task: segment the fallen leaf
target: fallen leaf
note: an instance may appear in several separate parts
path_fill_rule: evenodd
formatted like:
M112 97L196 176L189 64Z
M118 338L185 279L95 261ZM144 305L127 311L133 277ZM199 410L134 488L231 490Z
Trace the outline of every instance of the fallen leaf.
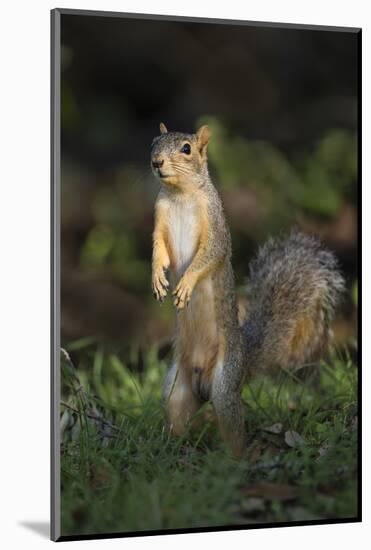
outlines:
M303 437L295 431L291 430L285 432L285 441L288 446L293 448L302 446L306 443Z
M265 510L265 506L263 498L251 497L250 498L242 500L241 504L241 508L245 513L249 514L253 514L259 512L261 512Z
M280 434L282 431L283 426L282 423L276 423L271 426L263 428L264 431L267 432L275 434Z
M247 486L242 489L243 494L250 497L259 497L265 500L287 501L294 500L298 495L298 489L292 485L265 482L253 484Z

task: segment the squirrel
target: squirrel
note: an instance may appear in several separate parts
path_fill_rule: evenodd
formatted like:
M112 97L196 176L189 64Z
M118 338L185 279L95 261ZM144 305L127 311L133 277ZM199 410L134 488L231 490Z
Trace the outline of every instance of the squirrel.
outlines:
M293 230L286 238L271 239L260 249L256 258L250 265L248 313L243 323L239 324L237 303L231 257L231 239L220 197L209 176L207 160L207 148L210 137L209 126L203 126L194 134L171 132L161 123L159 136L154 138L151 148L151 168L161 187L155 205L152 265L152 287L156 300L163 301L171 287L167 275L170 270L174 290L172 294L177 312L173 363L166 376L163 388L163 397L171 430L178 436L184 432L203 403L211 399L221 435L235 456L241 457L246 447L246 437L241 393L243 385L253 373L281 367L288 368L318 359L326 349L331 333L330 326L339 297L344 288L344 281L333 253L323 248L318 239Z

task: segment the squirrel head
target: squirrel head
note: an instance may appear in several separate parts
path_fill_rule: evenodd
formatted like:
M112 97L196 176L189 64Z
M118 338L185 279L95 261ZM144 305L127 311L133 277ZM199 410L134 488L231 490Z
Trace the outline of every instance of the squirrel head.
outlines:
M161 135L155 138L152 143L151 150L151 166L154 174L165 187L180 190L191 190L202 185L205 179L208 175L207 166L207 146L209 141L210 133L208 126L203 126L194 134L175 132L169 132L164 124L160 122L160 129Z

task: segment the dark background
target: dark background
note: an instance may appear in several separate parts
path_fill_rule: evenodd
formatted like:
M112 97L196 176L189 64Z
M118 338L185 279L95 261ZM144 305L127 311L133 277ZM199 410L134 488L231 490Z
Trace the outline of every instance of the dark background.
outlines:
M357 220L357 34L350 32L160 21L72 15L62 15L62 342L67 343L83 338L93 338L129 357L132 346L144 351L154 346L166 349L172 332L174 313L170 299L161 308L152 298L150 277L153 206L158 187L149 169L149 148L162 120L170 130L195 131L202 123L208 123L213 132L209 150L210 168L214 181L222 196L232 233L233 259L239 294L243 302L243 285L251 257L268 235L288 230L292 225L319 236L337 255L346 278L348 291L335 324L335 336L340 343L355 336Z

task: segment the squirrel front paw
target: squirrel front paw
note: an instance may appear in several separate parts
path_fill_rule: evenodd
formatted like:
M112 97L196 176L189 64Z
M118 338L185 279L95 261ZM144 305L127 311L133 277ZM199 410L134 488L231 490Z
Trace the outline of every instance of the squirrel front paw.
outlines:
M191 298L192 292L194 287L194 283L192 279L189 275L185 274L180 280L173 294L174 298L174 304L178 310L182 310L186 304L187 306Z
M152 280L152 287L154 295L157 301L163 302L163 301L167 294L167 290L169 286L169 282L168 282L164 272L164 268L162 267L153 271Z

